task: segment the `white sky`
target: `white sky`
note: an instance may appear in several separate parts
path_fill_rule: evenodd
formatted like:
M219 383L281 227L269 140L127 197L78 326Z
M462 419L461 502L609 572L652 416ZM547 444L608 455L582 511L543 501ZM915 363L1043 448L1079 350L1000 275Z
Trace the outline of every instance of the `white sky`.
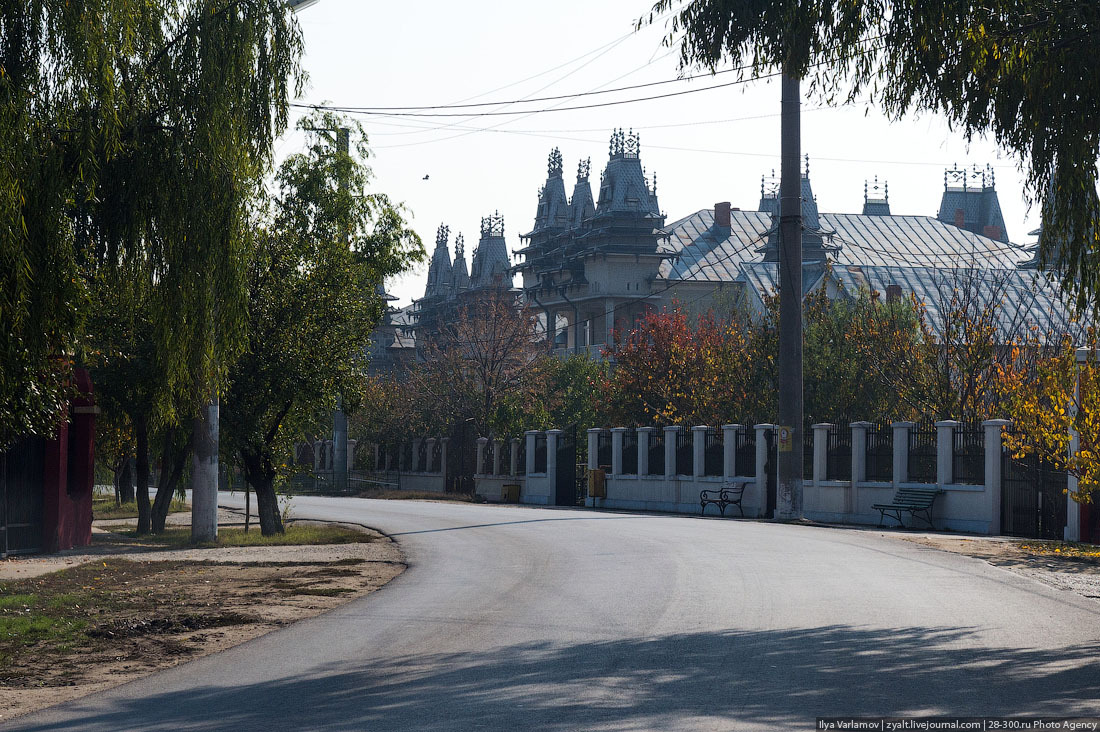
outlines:
M465 233L467 262L478 239L480 218L497 210L504 216L509 251L520 248L519 234L530 231L550 149L559 146L565 158L566 190L571 193L578 160L591 155L594 194L607 157L609 133L616 126L640 131L642 165L658 175L658 201L670 222L726 199L741 209L757 208L761 175L779 167L779 83L772 79L658 100L591 109L503 117L409 118L361 116L374 152L375 188L406 204L430 255L439 223L449 224L452 234ZM299 102L372 107L509 100L577 93L677 78L678 50L661 46L665 22L633 33L633 23L650 5L636 0L558 0L548 3L477 0L470 2L366 2L362 0L324 0L298 14L307 45L304 64L311 81ZM1008 235L1014 243L1033 240L1026 233L1039 225L1037 212L1026 210L1017 161L988 140L969 144L932 114L893 123L868 106L820 109L820 100L803 98L802 150L810 155L811 180L821 212L860 212L865 179L888 180L892 213L936 215L946 166L992 163ZM613 94L512 107L541 109L657 95L732 81L735 73ZM427 264L386 284L402 305L423 295ZM291 132L276 145L279 157L302 149L303 138Z

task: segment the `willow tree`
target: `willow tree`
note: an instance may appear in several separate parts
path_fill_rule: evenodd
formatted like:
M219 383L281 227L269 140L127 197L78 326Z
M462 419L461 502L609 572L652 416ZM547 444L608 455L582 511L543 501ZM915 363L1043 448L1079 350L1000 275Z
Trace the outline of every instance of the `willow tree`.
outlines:
M1100 75L1095 72L1095 48L1100 26L1100 3L1051 0L778 0L769 3L737 0L658 0L643 25L672 12L666 43L680 45L681 65L714 69L726 64L759 73L778 68L805 80L829 102L868 98L896 120L909 112L940 112L968 137L990 133L1000 145L1015 154L1026 175L1026 196L1043 214L1039 261L1058 272L1065 289L1076 295L1078 306L1100 305L1100 207L1097 196L1097 160L1100 153Z
M402 272L424 256L420 238L406 225L403 209L382 193L370 191L369 148L360 125L329 113L305 117L299 127L323 132L312 138L307 151L287 157L276 174L277 192L261 212L247 267L247 349L233 367L222 421L223 452L231 453L242 468L245 480L255 490L262 534L283 532L274 486L276 479L285 474L292 441L323 429L339 395L361 393L371 333L387 306L382 289L383 278ZM343 150L327 137L349 134L349 151Z
M153 402L170 419L187 419L223 382L227 366L241 349L245 313L244 252L248 201L270 162L273 139L286 127L289 100L299 84L300 32L283 0L40 0L5 4L0 11L0 263L0 442L28 432L49 433L64 402L67 363L80 347L89 280L112 270L138 270L155 288L136 287L131 294L150 310L160 389ZM188 414L174 414L174 394L188 394Z

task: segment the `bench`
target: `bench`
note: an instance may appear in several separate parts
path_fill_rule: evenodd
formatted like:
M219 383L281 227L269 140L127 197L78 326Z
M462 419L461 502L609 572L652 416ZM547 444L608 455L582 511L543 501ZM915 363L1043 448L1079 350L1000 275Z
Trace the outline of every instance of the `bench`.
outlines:
M900 487L890 503L874 504L872 508L880 511L880 527L882 526L886 514L890 513L892 518L896 519L900 526L904 526L901 514L906 511L914 518L921 518L928 524L930 528L934 528L931 517L931 509L936 496L944 491L934 486L927 487Z
M718 507L722 516L727 506L732 505L737 507L739 515L743 517L743 510L741 504L745 487L749 479L728 481L721 488L713 489L705 489L700 492L701 514L705 514L706 505L713 504Z

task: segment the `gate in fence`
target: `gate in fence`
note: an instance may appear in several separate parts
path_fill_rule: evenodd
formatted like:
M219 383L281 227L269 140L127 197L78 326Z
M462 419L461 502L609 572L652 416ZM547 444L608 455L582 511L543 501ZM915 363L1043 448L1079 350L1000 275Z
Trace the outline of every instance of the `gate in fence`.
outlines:
M1028 455L1022 458L1015 458L1006 450L1002 458L1002 505L1001 528L1004 534L1030 538L1063 539L1066 522L1067 497L1065 493L1068 485L1067 474L1063 471L1055 470L1036 455Z
M453 431L448 446L445 485L445 492L472 494L475 489L474 475L476 470L476 430L472 422L461 422Z
M553 505L562 506L572 506L577 505L579 488L577 474L577 450L576 429L575 427L558 434L556 455L552 457L556 462L556 479L554 489L555 500Z

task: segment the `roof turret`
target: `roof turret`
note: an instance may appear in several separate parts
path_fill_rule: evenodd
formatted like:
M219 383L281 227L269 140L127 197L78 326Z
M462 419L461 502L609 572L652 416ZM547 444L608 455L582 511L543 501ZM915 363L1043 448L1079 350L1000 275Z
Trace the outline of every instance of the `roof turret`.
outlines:
M534 228L532 233L548 230L560 230L568 227L570 218L569 204L566 195L563 179L563 159L560 150L555 147L550 153L548 161L548 176L545 184L539 193L539 199Z
M504 220L498 211L491 216L481 218L481 237L472 257L470 280L470 289L477 289L504 285L511 286L508 276L510 265L504 234Z
M570 227L576 229L580 228L584 221L591 218L595 213L595 207L589 178L590 172L591 158L587 158L578 162L577 178L570 204Z
M625 134L620 128L611 135L608 163L602 175L598 202L596 208L596 216L608 215L639 214L654 217L661 217L655 189L647 180L640 161L640 136L632 131Z
M970 170L955 167L944 172L944 191L937 217L940 221L1004 243L1009 242L995 187L995 176L991 165L982 170L975 166Z
M428 298L449 296L453 287L453 273L449 250L448 249L449 227L441 224L437 230L436 245L429 268L424 297Z
M470 279L464 254L464 236L460 233L456 236L455 245L455 256L453 266L453 292L457 294L470 288Z
M825 238L831 236L834 232L821 230L819 215L816 199L812 191L809 175L809 156L805 155L805 168L800 177L801 210L803 234L802 239L802 262L825 260L826 252L832 248L825 245ZM771 212L772 224L767 243L757 250L764 253L764 261L779 261L778 243L779 239L779 198L777 192L771 199L774 203ZM762 204L766 201L762 187Z
M863 215L878 216L891 216L889 202L888 183L884 181L881 185L876 174L873 185L869 186L868 181L865 180Z

